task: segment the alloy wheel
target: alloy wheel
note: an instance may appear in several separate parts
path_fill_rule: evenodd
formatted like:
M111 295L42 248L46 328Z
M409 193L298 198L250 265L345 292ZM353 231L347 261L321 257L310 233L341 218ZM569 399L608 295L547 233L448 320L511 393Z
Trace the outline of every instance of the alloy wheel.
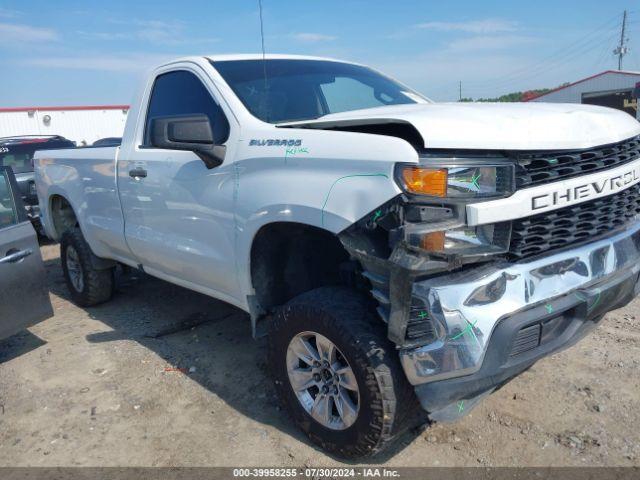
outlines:
M66 263L68 275L74 289L78 292L82 292L84 288L84 278L79 256L76 250L73 246L68 246L66 252Z
M351 426L357 419L359 410L360 398L357 381L353 371L346 358L333 342L319 333L306 331L297 335L290 341L287 351L287 370L290 384L303 408L318 422L325 427L335 430L342 430Z

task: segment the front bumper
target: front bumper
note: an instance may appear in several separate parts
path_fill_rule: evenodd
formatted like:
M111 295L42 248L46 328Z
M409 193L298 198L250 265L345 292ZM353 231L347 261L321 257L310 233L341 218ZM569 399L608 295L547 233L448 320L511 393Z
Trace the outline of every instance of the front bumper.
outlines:
M401 362L408 379L415 387L424 409L433 411L445 408L462 399L471 400L493 389L527 368L538 359L574 343L592 328L605 313L630 301L638 292L638 277L640 270L640 222L608 238L530 261L487 265L414 283L412 288L413 302L421 302L439 337L427 345L399 351Z

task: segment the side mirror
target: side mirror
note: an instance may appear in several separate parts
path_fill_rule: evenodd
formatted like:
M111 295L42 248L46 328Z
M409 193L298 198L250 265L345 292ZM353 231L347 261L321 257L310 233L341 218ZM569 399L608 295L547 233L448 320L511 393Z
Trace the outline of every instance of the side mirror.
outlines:
M158 117L151 119L151 146L163 149L192 151L202 160L209 169L215 168L223 162L226 149L224 145L215 145L210 121L206 115L191 115L187 116L178 116Z

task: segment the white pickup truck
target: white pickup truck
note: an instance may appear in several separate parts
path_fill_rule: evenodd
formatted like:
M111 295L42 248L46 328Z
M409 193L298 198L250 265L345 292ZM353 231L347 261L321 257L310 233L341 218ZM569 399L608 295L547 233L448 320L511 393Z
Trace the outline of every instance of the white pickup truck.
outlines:
M433 421L452 420L467 413L481 399L545 356L576 342L608 312L629 302L638 292L640 242L640 123L624 112L586 105L433 103L410 88L363 65L312 57L247 55L184 58L161 66L148 78L132 106L121 146L38 152L36 159L37 190L47 235L61 242L62 265L73 299L88 307L112 298L115 268L121 264L236 305L250 314L253 330L266 325L269 337L269 364L278 394L288 413L311 440L337 455L354 458L378 452L425 411Z

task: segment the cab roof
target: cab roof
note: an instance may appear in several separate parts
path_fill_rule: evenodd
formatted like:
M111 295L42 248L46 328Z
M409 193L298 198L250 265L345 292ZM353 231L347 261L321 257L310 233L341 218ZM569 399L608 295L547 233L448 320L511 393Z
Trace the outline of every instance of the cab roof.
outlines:
M263 58L267 60L275 59L296 60L304 60L327 61L346 63L352 63L341 60L331 58L301 55L285 54L265 54L264 56L260 53L254 53L250 54L225 54L204 56L209 60L214 62L219 61L229 61L252 60L262 60Z

